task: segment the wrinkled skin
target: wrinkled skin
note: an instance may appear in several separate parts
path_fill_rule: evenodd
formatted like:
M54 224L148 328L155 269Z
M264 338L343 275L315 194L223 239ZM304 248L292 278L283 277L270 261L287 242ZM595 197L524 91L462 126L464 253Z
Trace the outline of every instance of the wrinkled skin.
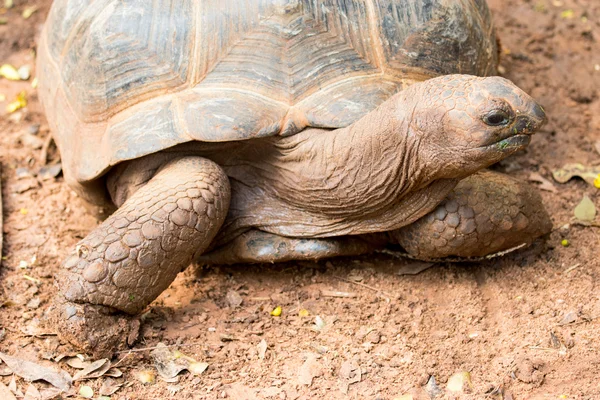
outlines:
M422 219L448 196L460 180L524 148L530 142L530 137L545 121L544 111L527 95L503 77L481 78L462 75L449 75L413 85L347 128L332 130L308 129L294 136L267 138L244 142L185 145L118 166L107 178L108 189L119 210L79 243L65 264L59 277L56 321L63 337L98 356L108 354L132 339L125 333L137 330L135 319L121 313L136 314L159 295L194 258L219 261L274 261L298 257L319 258L341 254L359 254L407 238L407 250L421 258L432 258L423 239L439 228L438 220L454 229L455 219ZM503 245L491 246L490 231L480 239L450 242L435 249L454 255L501 250ZM506 244L512 243L511 235L526 243L545 232L525 229L530 223L548 227L547 214L531 213L522 229L501 231ZM258 243L270 233L265 252L244 252L244 243ZM478 226L488 226L487 219L501 219L502 215L480 211ZM269 254L268 247L282 237L279 255ZM518 218L509 204L498 209L509 218ZM477 187L452 193L463 198L477 193ZM228 252L228 247L239 256L224 260L216 255ZM95 333L99 328L110 333L101 340ZM418 221L407 234L400 229ZM524 200L540 201L539 197L525 195ZM520 207L519 212L529 213L529 207ZM490 185L504 185L502 179ZM541 202L532 206L541 210Z

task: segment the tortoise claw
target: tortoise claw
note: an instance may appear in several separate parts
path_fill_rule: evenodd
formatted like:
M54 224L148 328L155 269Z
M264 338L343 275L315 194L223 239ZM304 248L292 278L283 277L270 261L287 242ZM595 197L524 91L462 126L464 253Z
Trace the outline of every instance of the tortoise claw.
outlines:
M55 300L55 306L51 313L50 320L54 328L58 330L59 337L96 358L111 358L116 351L124 349L133 344L139 336L140 322L139 318L127 315L109 307L100 305L74 303L67 300L59 294Z

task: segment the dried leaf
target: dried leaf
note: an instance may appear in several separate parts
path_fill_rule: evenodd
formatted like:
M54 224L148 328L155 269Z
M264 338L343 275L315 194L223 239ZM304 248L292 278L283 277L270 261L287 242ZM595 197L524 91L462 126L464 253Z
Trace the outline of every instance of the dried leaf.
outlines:
M94 396L94 392L92 388L89 386L84 386L86 385L82 386L81 386L79 390L79 395L85 398L91 398Z
M310 353L307 358L303 365L299 368L298 375L298 383L304 385L311 386L313 378L320 376L323 372L321 365L317 362L318 358L318 355Z
M300 317L307 317L311 314L310 313L308 310L304 309L300 309L298 314L299 314Z
M105 396L109 396L113 394L120 389L123 385L123 383L120 383L111 378L106 378L103 382L101 387L99 390L99 394Z
M268 348L267 342L263 338L257 346L258 352L258 356L261 360L265 358L267 348Z
M59 395L63 392L59 389L54 387L48 387L46 388L42 388L40 391L41 396L43 400L49 400L59 398Z
M145 370L137 372L136 376L139 381L144 384L151 384L155 382L156 375L154 371L148 370Z
M182 371L187 369L188 361L184 359L175 357L177 356L171 352L166 345L159 342L155 349L151 353L154 359L155 366L160 376L167 379L171 379L178 375Z
M5 64L1 66L0 67L0 77L3 77L10 80L16 81L21 80L21 79L16 68L13 66L9 64Z
M23 394L17 388L15 375L13 373L13 376L12 376L8 386L9 390L19 397L23 397Z
M22 15L23 18L26 19L30 18L38 9L38 7L36 6L28 6L23 10Z
M112 367L109 370L108 369L104 375L105 376L117 378L121 377L124 374L119 369Z
M466 372L460 372L453 375L448 379L447 385L447 389L451 392L466 392L471 390L472 386L471 378L470 373L465 371Z
M313 328L313 329L317 331L321 331L326 327L326 323L324 319L318 315L315 318L315 324Z
M104 358L93 362L80 371L77 372L73 377L74 381L85 379L92 379L100 377L106 372L110 369L111 363L108 359Z
M185 355L179 351L171 352L165 344L159 343L151 353L154 359L155 366L161 378L170 382L175 382L174 378L183 370L187 370L194 374L201 374L208 368L208 364L196 361L195 359Z
M40 393L37 389L36 387L31 384L29 384L24 397L24 400L41 400L42 398L41 394Z
M339 373L340 377L346 381L349 384L357 383L361 381L362 377L362 372L360 366L356 362L344 361L341 366Z
M574 177L579 177L581 178L591 185L594 185L594 181L600 173L600 166L585 166L579 163L574 163L570 164L566 164L561 168L553 171L552 173L555 180L560 183L565 183Z
M427 262L416 261L400 267L396 273L398 275L414 275L418 274L427 269L431 268L435 263Z
M575 312L571 311L570 311L566 313L558 324L561 325L566 325L575 322L577 319L577 315Z
M209 364L204 362L194 362L190 363L187 369L193 374L195 375L199 375L203 373L208 368Z
M577 219L581 221L592 221L595 219L597 211L594 202L586 195L584 195L580 203L576 206L574 210L574 214Z
M540 174L536 172L532 172L529 176L529 181L535 182L540 184L539 189L554 193L557 193L557 190L555 186L549 181Z
M12 0L4 0L4 8L9 9L13 7L14 5L14 1Z
M352 292L337 291L333 291L324 289L321 290L321 295L324 297L346 298L353 298L357 297L357 294Z
M0 357L15 374L30 381L41 380L48 382L54 386L66 391L70 388L72 382L72 378L65 370L46 367L29 361L10 356L0 352Z
M84 362L83 356L77 355L78 356L66 358L65 360L67 365L68 365L73 368L78 369L83 369L90 365L90 363L85 361Z
M7 386L0 382L0 398L4 400L16 400L16 398Z
M282 312L282 308L279 306L278 306L270 312L270 315L278 317L280 316Z
M27 95L25 91L23 91L19 93L14 101L8 104L6 108L7 112L12 113L18 110L27 106Z
M564 19L572 19L574 16L574 12L572 9L568 9L561 12L560 17Z

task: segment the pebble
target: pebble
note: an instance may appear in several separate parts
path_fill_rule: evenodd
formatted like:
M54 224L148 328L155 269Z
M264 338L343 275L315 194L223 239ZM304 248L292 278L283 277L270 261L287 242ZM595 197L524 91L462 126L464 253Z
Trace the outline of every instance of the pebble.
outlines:
M231 290L227 292L226 296L226 300L230 307L234 308L238 307L242 304L243 300L239 293L237 291Z
M20 79L23 80L27 80L30 78L31 74L31 67L28 65L23 65L17 70Z
M16 178L19 179L30 178L34 176L30 170L28 168L24 167L20 167L16 169Z
M27 127L27 133L32 135L36 135L39 133L40 129L40 124L32 124Z
M57 163L57 164L45 166L41 167L39 171L38 170L38 175L43 181L55 178L62 172L62 165L61 163Z
M29 179L26 181L20 182L14 185L13 188L13 192L19 194L38 187L38 183L37 180L33 179Z
M428 379L427 383L424 388L431 398L433 399L441 394L442 394L442 390L440 388L437 384L434 376L432 374Z
M41 302L39 297L34 297L28 302L26 306L31 309L35 309L39 308Z

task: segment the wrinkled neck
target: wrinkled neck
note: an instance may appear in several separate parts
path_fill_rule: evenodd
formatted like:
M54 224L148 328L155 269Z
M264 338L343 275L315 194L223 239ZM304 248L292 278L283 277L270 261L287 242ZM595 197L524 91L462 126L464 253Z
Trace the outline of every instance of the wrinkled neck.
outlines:
M268 171L273 174L271 182L275 187L278 195L288 203L312 211L325 213L331 215L354 215L358 212L364 216L390 207L420 183L417 152L419 141L411 134L407 122L398 120L393 114L393 105L388 102L349 127L330 131L316 130L308 130L291 137L280 139L276 144L278 151L275 168Z

